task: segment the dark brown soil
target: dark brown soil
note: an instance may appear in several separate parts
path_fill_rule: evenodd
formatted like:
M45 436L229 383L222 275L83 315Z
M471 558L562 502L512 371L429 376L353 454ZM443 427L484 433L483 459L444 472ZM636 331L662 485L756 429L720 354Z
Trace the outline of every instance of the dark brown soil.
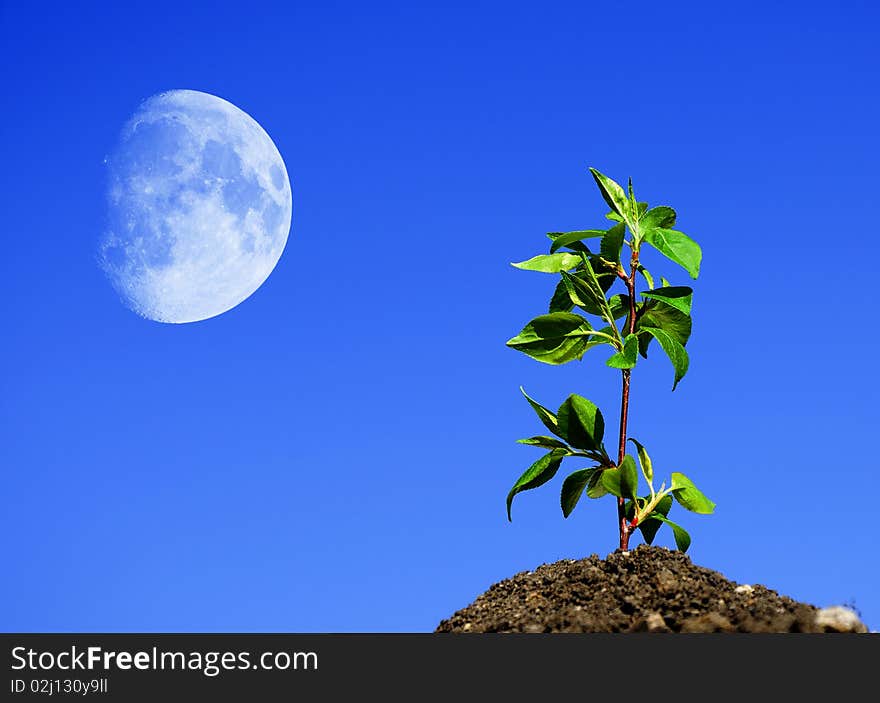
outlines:
M632 551L611 553L604 561L596 555L580 560L566 560L543 565L531 572L523 572L494 585L471 604L440 623L436 632L776 632L824 632L830 629L815 621L818 609L814 606L792 600L760 585L740 585L728 580L718 572L694 565L686 555L663 548L641 545Z

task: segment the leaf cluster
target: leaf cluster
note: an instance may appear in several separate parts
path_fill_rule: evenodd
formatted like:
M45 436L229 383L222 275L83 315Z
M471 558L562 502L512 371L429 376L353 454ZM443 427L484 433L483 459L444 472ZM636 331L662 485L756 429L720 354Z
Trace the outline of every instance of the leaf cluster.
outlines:
M638 462L628 453L618 467L610 458L604 446L605 421L599 408L586 398L572 393L554 413L533 399L521 388L522 393L541 421L553 436L539 435L517 440L523 444L548 450L520 476L507 495L507 514L510 521L513 500L517 494L544 485L556 475L564 459L568 457L579 457L592 460L593 465L571 472L563 482L560 497L561 510L566 518L572 513L583 495L595 500L609 494L624 499L625 514L632 527L638 527L647 544L651 544L662 523L671 526L678 549L686 551L690 544L690 536L682 527L668 519L673 500L692 513L711 514L716 506L682 473L673 471L669 487L664 483L655 491L653 462L644 446L635 439L629 438L637 450ZM647 484L649 494L639 495L640 474Z
M549 252L512 265L519 269L559 275L559 279L549 301L548 312L532 319L507 345L543 363L558 365L581 359L588 349L609 345L614 351L605 363L612 368L627 369L635 367L639 356L646 359L651 341L656 340L672 364L674 372L673 391L687 372L690 363L686 347L691 334L691 313L693 290L688 286L673 286L663 277L656 288L654 276L638 262L642 246L647 244L683 268L696 280L702 257L700 246L681 231L675 230L676 212L669 206L648 207L648 203L636 201L630 181L628 196L619 184L595 170L591 170L604 199L613 208L605 217L615 223L610 228L547 233L551 242ZM634 279L637 272L647 285L639 300L631 300L629 292L609 294L616 281ZM630 272L626 272L624 252L629 249ZM597 248L591 240L599 239Z
M608 228L548 233L550 252L513 264L516 268L559 276L545 313L533 318L506 344L542 363L558 365L581 359L590 348L612 347L606 365L629 374L640 358L647 359L651 342L655 339L674 369L673 391L688 371L689 357L686 348L692 329L693 289L686 285L672 285L662 275L656 287L654 275L639 262L642 249L646 244L685 270L695 280L699 274L702 255L699 245L676 227L676 210L664 204L653 208L635 198L631 180L626 188L594 169L589 169L610 211L605 216L612 224ZM518 441L548 450L521 475L507 496L508 519L513 499L518 493L539 487L553 478L566 457L590 458L592 465L572 472L563 482L560 500L564 516L569 517L583 495L596 499L607 494L623 499L626 518L650 544L662 523L670 525L679 549L686 550L691 541L685 530L667 518L674 500L690 512L711 513L715 506L681 473L672 473L670 485L654 490L652 465L646 449L634 439L639 463L650 493L638 496L639 476L634 458L626 454L618 466L611 460L603 444L605 424L599 408L582 396L571 394L555 414L522 392L552 436L540 435ZM624 292L613 292L615 282L624 283ZM637 277L647 286L638 294Z

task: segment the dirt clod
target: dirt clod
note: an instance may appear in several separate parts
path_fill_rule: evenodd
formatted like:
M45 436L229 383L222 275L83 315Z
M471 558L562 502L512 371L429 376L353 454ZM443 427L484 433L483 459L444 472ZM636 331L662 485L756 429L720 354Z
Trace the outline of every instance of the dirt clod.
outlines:
M716 571L694 565L686 555L663 548L641 545L632 551L611 553L604 561L595 555L579 560L564 560L521 573L493 585L470 605L440 623L436 632L812 632L841 631L858 632L867 630L862 623L847 616L816 618L820 611L813 605L797 602L760 585L743 586L729 580Z

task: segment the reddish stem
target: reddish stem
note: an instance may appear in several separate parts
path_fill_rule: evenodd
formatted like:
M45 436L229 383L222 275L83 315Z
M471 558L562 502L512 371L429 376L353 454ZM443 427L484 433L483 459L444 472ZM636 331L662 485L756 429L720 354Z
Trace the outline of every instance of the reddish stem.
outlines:
M622 393L619 440L617 466L621 465L626 454L627 426L631 377L631 369L622 369ZM623 277L627 286L629 297L628 334L634 334L636 320L635 299L635 279L639 258L638 251L632 251L630 275ZM629 536L636 526L627 521L625 513L625 499L621 496L618 500L618 518L620 541L619 548L624 551L628 549Z
M617 464L619 468L625 456L626 430L628 411L630 387L631 369L626 369L621 372L623 380L621 410L618 460ZM618 517L620 541L619 548L624 551L628 549L628 541L630 532L625 513L625 501L623 497L618 497Z

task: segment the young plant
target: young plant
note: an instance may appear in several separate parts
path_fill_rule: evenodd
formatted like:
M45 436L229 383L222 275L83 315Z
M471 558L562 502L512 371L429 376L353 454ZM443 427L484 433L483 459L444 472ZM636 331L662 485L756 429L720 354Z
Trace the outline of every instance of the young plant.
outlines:
M560 275L547 312L533 319L507 345L543 363L557 365L580 359L588 349L609 345L614 351L605 364L621 372L622 382L620 418L616 461L609 455L604 444L605 420L597 406L580 395L571 394L555 414L520 390L552 436L540 435L517 441L548 450L520 476L507 496L507 514L510 521L512 501L518 493L538 487L551 480L566 457L587 459L593 463L570 474L562 483L561 508L567 519L584 493L593 500L608 494L616 499L620 550L628 549L630 535L638 528L649 545L662 525L670 525L678 549L686 552L692 540L687 532L667 517L674 501L689 511L710 515L716 506L684 474L672 471L669 483L655 488L653 462L644 446L626 434L632 374L639 356L646 358L651 342L655 339L672 364L674 372L673 391L688 370L689 358L685 348L691 333L692 288L672 285L662 276L659 285L639 261L642 247L649 245L697 279L701 261L701 249L691 238L674 228L677 213L669 206L648 207L648 203L636 201L630 179L627 192L616 182L591 168L592 175L610 211L605 217L614 223L609 229L548 233L551 243L549 252L512 265L520 269ZM639 472L647 483L648 493L639 496ZM637 295L637 273L648 287ZM621 282L626 292L610 294L616 282ZM627 453L627 439L635 447L637 460ZM598 251L592 251L586 240L599 239ZM600 320L594 325L581 312Z

